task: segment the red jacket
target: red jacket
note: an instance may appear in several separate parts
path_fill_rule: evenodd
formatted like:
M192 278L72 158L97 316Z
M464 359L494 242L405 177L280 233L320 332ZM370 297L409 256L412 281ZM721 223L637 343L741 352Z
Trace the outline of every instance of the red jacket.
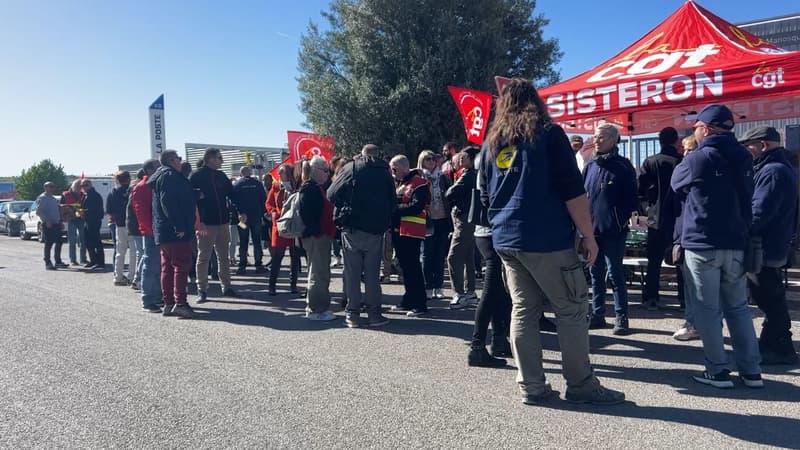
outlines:
M284 203L290 194L287 191L281 188L281 182L274 182L269 191L265 205L267 211L272 215L271 245L273 248L280 247L289 247L293 246L294 242L292 239L283 238L279 236L277 228L278 217L280 217Z
M149 177L145 176L140 182L135 185L130 195L133 203L133 207L139 224L139 228L142 235L154 237L153 226L153 215L152 208L153 190L147 183Z

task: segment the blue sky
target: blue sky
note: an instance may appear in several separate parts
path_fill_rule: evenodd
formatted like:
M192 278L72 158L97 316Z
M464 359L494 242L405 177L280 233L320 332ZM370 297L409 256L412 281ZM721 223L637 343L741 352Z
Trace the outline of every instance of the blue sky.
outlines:
M149 154L147 107L160 94L165 93L167 146L182 151L184 142L283 147L287 129L301 129L296 63L300 37L310 20L320 22L320 11L328 8L327 0L267 1L123 1L4 0L0 17L0 57L4 63L0 75L0 136L3 154L0 175L17 175L23 169L48 156L72 174L98 175L112 173L118 164L142 162ZM603 2L540 0L536 9L551 20L545 35L558 38L564 55L559 67L564 80L606 60L652 28L682 4L681 0L636 1L608 0ZM738 22L800 12L800 4L791 1L707 0L700 4L729 21Z

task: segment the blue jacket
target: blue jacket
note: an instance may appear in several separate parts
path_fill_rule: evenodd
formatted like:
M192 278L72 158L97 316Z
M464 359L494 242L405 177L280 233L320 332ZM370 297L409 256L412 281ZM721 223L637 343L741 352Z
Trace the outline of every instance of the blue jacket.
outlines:
M179 172L168 166L163 166L146 182L153 190L153 230L156 244L171 242L190 241L194 236L194 228L196 209L196 202L191 184L188 179ZM183 232L183 237L179 238L176 233Z
M233 185L232 198L235 206L239 213L246 213L250 223L255 220L260 220L265 211L266 192L262 183L253 177L242 177Z
M596 155L584 168L584 185L589 198L595 236L626 236L628 231L628 222L632 212L636 210L638 205L638 200L636 180L636 172L629 160L619 155L616 147L608 153Z
M127 206L129 194L129 186L117 186L107 195L105 213L111 216L113 223L121 227L125 227L126 219Z
M686 249L699 251L717 249L744 250L752 213L751 206L753 190L753 172L752 157L736 140L732 133L712 134L703 139L697 149L689 154L676 167L671 179L671 186L679 198L686 198L681 219L682 225L681 238L681 245Z
M750 228L751 235L761 237L764 254L764 261L767 266L774 267L781 267L785 264L788 257L791 238L794 230L797 213L798 189L797 191L798 180L782 149L778 148L766 152L754 161L754 192L752 200L752 220Z
M535 142L525 141L490 148L485 143L480 155L479 185L483 204L487 206L492 231L494 249L530 252L552 252L574 248L574 226L566 207L566 201L585 194L581 177L574 155L565 133L559 126L550 124L539 127Z

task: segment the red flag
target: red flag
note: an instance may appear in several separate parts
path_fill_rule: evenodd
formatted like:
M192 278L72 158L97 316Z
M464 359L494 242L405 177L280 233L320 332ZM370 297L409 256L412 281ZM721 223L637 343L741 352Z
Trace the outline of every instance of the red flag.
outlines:
M482 144L488 125L488 121L491 109L492 97L489 93L450 86L448 86L448 90L456 103L463 120L468 142L469 141L478 145Z
M280 167L287 164L291 165L295 162L291 153L289 156L280 163L276 165L271 169L269 173L272 177L273 181L279 181L279 171Z
M289 158L293 158L291 162L302 160L309 160L314 156L318 155L324 157L328 162L332 158L335 141L333 138L320 136L316 134L305 132L291 131L287 131L289 154Z

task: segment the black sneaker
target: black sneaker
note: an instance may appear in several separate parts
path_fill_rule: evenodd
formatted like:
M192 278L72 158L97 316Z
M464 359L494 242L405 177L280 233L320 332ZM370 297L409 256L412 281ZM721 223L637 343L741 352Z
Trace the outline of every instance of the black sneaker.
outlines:
M620 316L615 318L614 328L613 326L612 334L617 335L626 335L630 334L628 318L624 316Z
M654 300L645 300L644 305L645 309L649 311L656 311L659 309L657 300L652 299Z
M229 287L223 290L223 296L235 298L239 298L240 296L233 288Z
M45 262L45 266L46 270L48 270L53 271L58 269L50 262Z
M275 286L270 286L268 289L268 294L269 296L273 296L277 295L276 288Z
M173 311L173 310L175 306L174 304L165 304L161 307L163 307L162 315L165 317L170 317L175 315Z
M91 262L87 262L82 266L86 269L90 269L96 266L97 264Z
M764 388L764 383L761 374L757 374L749 375L739 373L739 375L744 385L750 388Z
M267 268L262 265L258 266L256 266L255 271L256 274L262 274L267 272Z
M494 368L506 366L507 363L505 359L493 357L483 346L476 348L474 347L470 348L468 355L468 365L474 367L485 367Z
M508 338L494 336L492 342L491 347L491 355L495 357L502 358L509 358L513 357L511 346L507 339Z
M354 313L350 313L348 312L345 316L345 323L348 328L358 328L361 326L359 320L359 315Z
M565 395L565 400L571 403L584 404L607 405L613 405L623 403L625 400L625 396L623 392L621 392L605 388L598 384L596 387L588 391L578 393L572 392L568 389Z
M192 308L188 304L184 303L185 304L176 304L172 311L172 314L179 317L185 319L190 319L194 317L194 312Z
M78 266L82 264L78 263L78 261L74 260L73 260L71 260L70 263L70 265L74 266Z
M730 370L725 369L714 375L709 374L706 370L699 375L696 375L692 377L697 382L719 388L724 389L730 389L734 387L733 381L730 376Z
M552 389L552 386L547 382L543 391L543 392L536 394L523 394L522 403L528 405L539 405L543 404L547 402L551 399L558 396L559 392Z
M590 315L588 329L603 329L607 328L607 324L604 317L602 316Z
M207 302L207 292L202 290L199 290L198 293L198 297L197 302L198 304Z
M156 305L147 305L142 307L142 311L144 312L155 313L162 313L162 312L161 308Z
M236 275L242 275L246 274L246 268L244 267L239 267L236 271Z
M57 261L54 265L55 267L60 268L67 268L70 266L61 261Z

